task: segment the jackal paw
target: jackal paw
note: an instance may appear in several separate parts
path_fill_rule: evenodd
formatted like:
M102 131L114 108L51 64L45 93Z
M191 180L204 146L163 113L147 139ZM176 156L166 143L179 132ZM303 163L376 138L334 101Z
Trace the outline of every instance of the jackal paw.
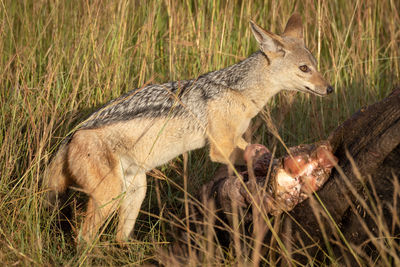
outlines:
M263 155L270 152L264 145L260 144L251 144L246 147L246 148L243 155L245 161L248 162L249 162L250 159L253 163Z

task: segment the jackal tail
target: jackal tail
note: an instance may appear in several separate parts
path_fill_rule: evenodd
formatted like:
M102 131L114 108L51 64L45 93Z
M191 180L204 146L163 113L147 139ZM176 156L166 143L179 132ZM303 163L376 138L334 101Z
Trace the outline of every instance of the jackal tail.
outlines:
M67 150L68 144L62 144L60 148L46 169L44 174L43 187L46 192L47 205L52 206L57 206L58 204L59 195L65 192L68 187L71 183L71 178L68 174L67 167L66 169L67 163L67 154L68 148Z

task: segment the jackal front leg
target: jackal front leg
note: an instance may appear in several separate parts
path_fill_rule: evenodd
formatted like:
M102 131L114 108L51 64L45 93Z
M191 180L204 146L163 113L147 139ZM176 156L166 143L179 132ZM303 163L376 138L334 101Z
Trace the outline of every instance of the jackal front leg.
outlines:
M237 133L237 126L234 124L229 123L225 123L215 124L211 123L209 129L210 155L211 161L223 163L229 165L234 163L233 159L231 158L233 151L237 148L244 150L248 144L243 138L242 136Z
M238 148L244 151L248 144L242 137L250 124L251 118L255 116L257 111L252 103L245 97L241 93L234 90L229 90L221 97L209 103L208 108L208 137L210 144L210 156L211 160L232 166L234 159L233 151Z

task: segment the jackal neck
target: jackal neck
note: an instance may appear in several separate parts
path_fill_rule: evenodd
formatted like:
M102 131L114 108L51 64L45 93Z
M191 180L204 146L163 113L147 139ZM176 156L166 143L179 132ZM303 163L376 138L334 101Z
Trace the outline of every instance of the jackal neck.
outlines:
M227 68L206 74L208 79L213 81L214 83L226 86L231 89L239 91L256 105L257 110L261 110L272 96L279 92L279 88L273 85L273 81L272 72L270 68L270 62L266 55L262 51L257 51L242 61Z
M203 74L198 77L199 81L204 78L211 82L215 84L220 85L236 90L240 91L245 89L247 85L248 81L248 77L249 73L259 60L259 55L261 51L254 53L245 59L235 64L222 69Z

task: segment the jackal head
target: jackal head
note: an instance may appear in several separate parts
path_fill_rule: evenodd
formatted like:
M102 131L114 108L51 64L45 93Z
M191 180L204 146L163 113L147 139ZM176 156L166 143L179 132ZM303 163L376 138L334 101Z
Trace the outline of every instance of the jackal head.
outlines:
M333 89L318 71L316 66L317 62L311 53L305 46L303 35L303 29L300 15L295 12L289 19L283 33L279 35L274 34L262 28L253 22L250 22L252 31L259 45L261 50L268 59L269 63L268 71L272 78L271 81L277 90L294 90L311 93L322 96L332 93Z

